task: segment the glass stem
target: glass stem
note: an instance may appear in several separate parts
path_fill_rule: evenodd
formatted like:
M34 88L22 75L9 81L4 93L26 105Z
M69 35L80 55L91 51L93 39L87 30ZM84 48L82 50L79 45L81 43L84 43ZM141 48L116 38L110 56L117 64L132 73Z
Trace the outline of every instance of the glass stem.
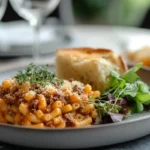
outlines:
M34 37L33 50L32 50L34 62L37 63L40 57L40 26L41 25L37 24L33 26L33 32L34 36L33 34Z

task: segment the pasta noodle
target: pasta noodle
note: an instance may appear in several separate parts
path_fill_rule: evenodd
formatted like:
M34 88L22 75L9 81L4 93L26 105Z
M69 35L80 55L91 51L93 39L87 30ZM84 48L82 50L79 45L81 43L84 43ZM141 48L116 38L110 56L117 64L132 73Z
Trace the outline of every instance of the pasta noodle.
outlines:
M30 101L35 98L36 93L34 91L30 91L26 93L24 97L24 98L26 101Z
M14 123L14 119L11 115L7 114L6 113L5 118L7 121L7 122L12 123Z
M56 125L60 124L61 121L60 117L57 117L53 119L54 124Z
M78 121L82 121L84 118L84 116L80 114L76 114L75 117L76 120Z
M85 105L85 106L82 111L84 112L82 113L88 113L92 111L93 109L94 111L94 105L92 104L89 104Z
M76 94L72 94L70 97L70 103L79 103L80 105L81 101L78 95Z
M15 117L14 115L14 120L15 124L20 124L21 118L21 114L20 113L16 113Z
M20 112L24 115L26 115L28 112L28 105L24 103L21 103L19 107Z
M72 111L72 106L69 104L68 104L62 107L63 114L64 113L66 113Z
M32 123L40 123L42 121L40 119L36 117L36 115L32 113L28 113L26 117L27 117L28 120Z
M47 105L46 100L44 96L45 95L40 95L38 96L39 104L38 106L40 110L42 110L46 109Z
M75 126L77 127L81 127L90 125L92 122L92 118L90 117L86 118L84 120L80 121L75 121Z
M30 127L40 128L43 128L44 126L44 124L42 123L37 123L39 124L35 124Z
M72 108L74 111L78 109L79 107L80 109L80 104L76 103L73 103L72 106Z
M60 128L65 128L66 126L66 125L65 121L61 120L60 124L57 126L55 127Z
M58 108L62 108L63 104L61 101L55 101L52 105L52 107L53 109Z
M37 110L35 113L38 118L41 118L43 116L43 112L41 110Z
M48 121L49 121L58 116L61 115L61 110L59 108L55 108L52 112L48 114L44 114L42 117L43 120L47 122Z

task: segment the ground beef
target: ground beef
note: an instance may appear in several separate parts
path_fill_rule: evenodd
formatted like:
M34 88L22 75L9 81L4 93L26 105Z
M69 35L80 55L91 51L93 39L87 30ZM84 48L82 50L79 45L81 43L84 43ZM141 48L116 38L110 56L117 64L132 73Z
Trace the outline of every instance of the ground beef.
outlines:
M37 95L38 94L42 94L40 93L44 94L47 92L44 92L42 88L40 88L36 90ZM35 90L34 88L33 90Z
M45 123L45 125L51 128L55 128L55 127L52 121L48 121L50 122Z
M0 98L4 99L5 102L10 105L17 104L19 105L23 100L23 94L21 90L17 89L17 87L11 87L13 88L7 89L0 88Z
M55 101L50 97L52 96L47 96L46 98L48 106L49 105L50 105Z
M64 102L62 103L67 104L68 99L69 101L69 96L61 94L62 93L54 93L56 94L48 95L45 96L47 100L47 104L52 104L53 102L58 100Z
M9 109L8 114L14 117L16 113L14 111L10 110Z
M30 104L30 107L28 107L32 110L37 110L38 109L38 105L39 101L38 99L34 99L36 100L32 100Z
M12 105L16 103L17 102L17 98L16 100L15 96L13 96L10 94L6 94L6 96L5 94L3 98L7 104Z
M13 92L16 98L21 98L23 95L22 91L15 91L17 92Z
M75 85L73 88L73 92L77 92L80 96L83 92L83 91L79 86Z
M68 113L64 115L64 117L66 120L66 125L68 126L72 126L73 122L74 124L74 119L72 115L69 113Z
M9 93L9 90L4 90L1 86L0 91L0 97L2 97L6 94Z
M22 98L19 98L16 104L17 106L21 105L19 104L24 101L24 98L20 97Z
M50 113L52 110L51 105L48 105L46 109L46 113Z

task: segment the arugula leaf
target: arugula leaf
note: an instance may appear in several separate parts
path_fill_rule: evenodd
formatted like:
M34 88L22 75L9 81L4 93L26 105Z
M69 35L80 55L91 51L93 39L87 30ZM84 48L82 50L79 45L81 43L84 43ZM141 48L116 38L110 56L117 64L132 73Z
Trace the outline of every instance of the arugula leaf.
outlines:
M126 72L129 72L131 71L136 72L142 67L143 63L139 63L137 64L133 67Z
M143 63L140 63L138 64L132 68L130 69L125 73L121 76L126 82L131 83L132 83L138 80L139 79L141 78L136 74L136 70L137 71L141 68L142 64Z
M149 93L149 89L148 85L141 81L139 81L138 84L139 88L139 92L145 93Z
M111 87L114 87L119 85L122 80L120 77L120 76L117 72L113 71L110 73L110 82L109 83Z
M136 102L136 111L138 112L142 112L144 109L143 104L138 102Z
M123 92L123 96L128 96L135 97L137 93L138 89L138 87L136 83L132 84L126 83L126 86Z
M123 75L123 76L121 77L127 81L125 82L132 83L139 79L139 77L135 72L131 71L129 72L128 73Z
M120 76L117 72L113 71L111 71L111 75L110 73L111 77L114 77L118 79L119 81L121 79L122 80L120 77Z
M135 98L136 102L145 103L150 101L150 93L138 93L140 92L137 93Z

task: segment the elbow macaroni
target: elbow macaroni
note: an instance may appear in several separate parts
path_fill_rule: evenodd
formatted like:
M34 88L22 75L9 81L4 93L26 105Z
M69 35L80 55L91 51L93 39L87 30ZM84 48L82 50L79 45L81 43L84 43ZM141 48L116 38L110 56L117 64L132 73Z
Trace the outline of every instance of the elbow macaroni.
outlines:
M63 103L60 101L55 101L52 105L52 107L53 109L58 108L62 108L63 107Z
M58 89L52 85L43 87L37 92L37 88L36 91L29 82L25 82L25 83L21 85L17 85L14 79L7 79L9 80L4 80L0 88L5 91L10 91L9 89L14 87L19 91L17 92L22 92L19 98L17 94L16 98L21 99L20 103L15 100L15 95L13 98L15 102L11 101L12 96L16 93L10 95L7 100L5 95L0 98L0 123L6 123L19 125L32 127L36 128L53 127L57 128L74 127L81 127L88 126L94 124L95 119L99 116L94 105L89 102L90 96L93 96L94 99L100 96L100 91L92 91L92 87L89 85L84 85L77 81L70 82L68 81L64 81L64 85ZM72 88L77 85L81 86L81 91L78 91L79 88Z
M24 103L21 103L19 107L20 112L25 116L28 112L28 105Z
M72 111L72 106L69 104L66 105L62 107L62 112L65 113Z
M76 103L73 103L72 106L72 108L74 111L80 108L80 104Z
M44 96L44 95L41 94L38 96L39 104L38 106L40 110L45 110L47 106L46 100Z
M76 128L77 127L81 127L89 125L92 123L92 118L90 117L86 118L85 119L81 121L77 121L76 119L75 123Z
M64 120L61 120L58 126L55 127L60 128L65 128L66 126L66 124Z
M34 91L30 91L26 93L24 97L24 98L26 101L30 101L35 98L36 93Z
M92 104L88 104L83 108L82 112L84 113L88 113L92 111L93 109L94 111L94 105Z
M47 122L60 115L61 115L61 110L59 108L55 108L52 112L48 114L44 114L42 117L43 121L46 121Z

